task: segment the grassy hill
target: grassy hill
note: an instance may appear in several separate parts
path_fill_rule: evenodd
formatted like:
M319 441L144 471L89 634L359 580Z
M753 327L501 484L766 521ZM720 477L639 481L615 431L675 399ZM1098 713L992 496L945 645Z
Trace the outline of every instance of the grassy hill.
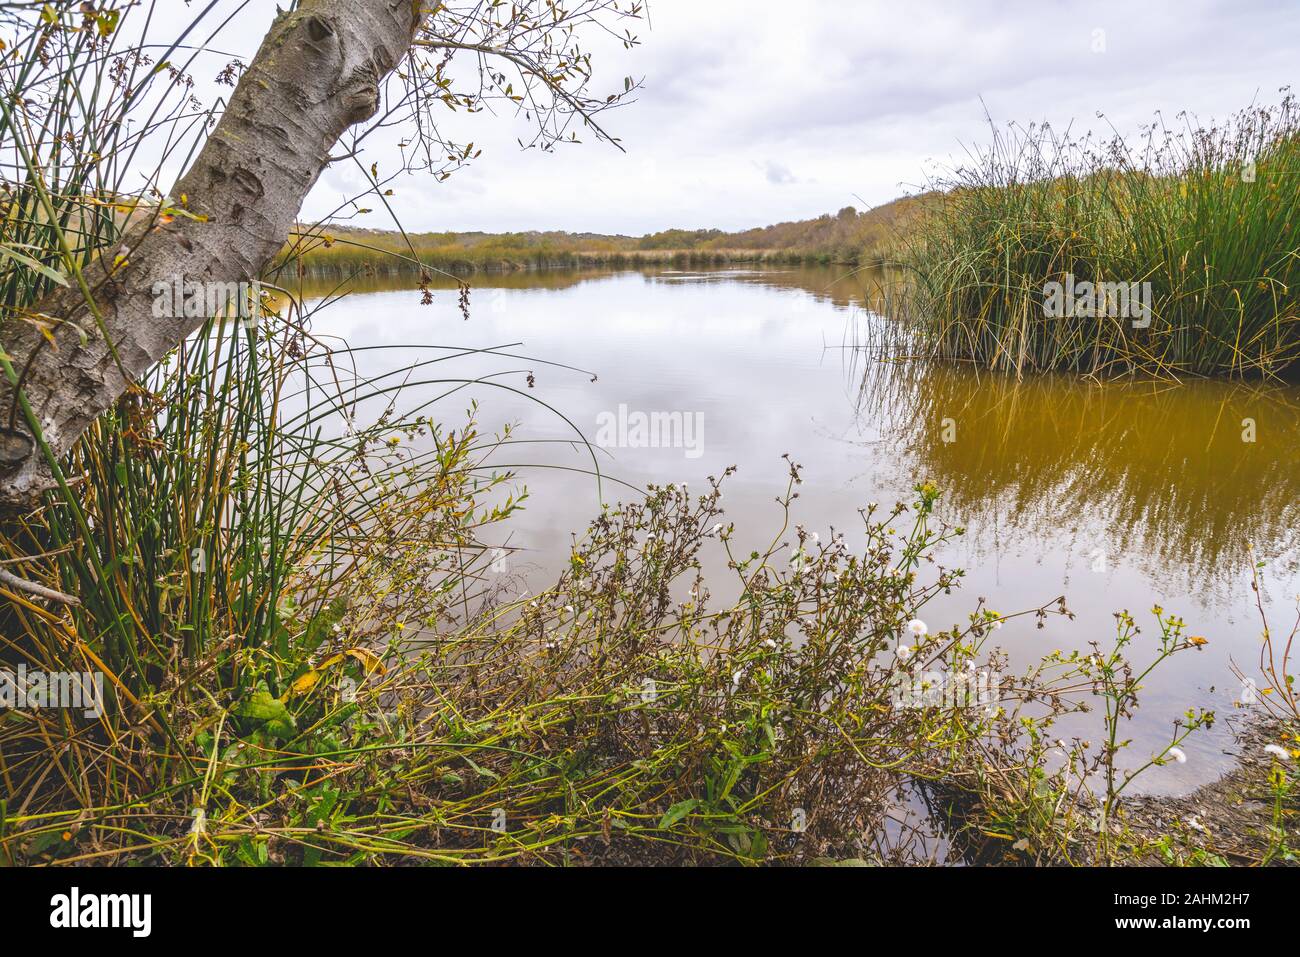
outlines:
M418 272L427 266L462 274L486 270L664 264L695 265L752 262L861 264L888 258L902 228L914 216L924 199L905 197L864 212L849 207L808 220L770 225L733 233L712 229L690 230L672 229L642 236L538 231L505 233L463 232L407 233L333 225L301 227L287 248L300 254L300 269L307 274L343 276L356 272Z

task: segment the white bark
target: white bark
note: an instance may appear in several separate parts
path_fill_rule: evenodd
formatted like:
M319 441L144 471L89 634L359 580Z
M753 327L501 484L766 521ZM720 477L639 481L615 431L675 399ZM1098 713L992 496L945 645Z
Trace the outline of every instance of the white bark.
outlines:
M169 198L204 220L178 216L167 225L138 226L127 235L128 263L112 270L116 249L108 250L86 273L99 311L128 378L137 379L200 325L202 318L155 318L153 284L183 278L191 281L228 283L254 280L283 245L304 199L326 165L330 151L347 128L376 114L382 82L410 49L422 5L416 0L305 0L296 12L278 17L242 77L222 117L189 170L176 183ZM46 440L61 458L96 417L112 406L128 384L75 283L36 306L36 311L72 322L61 323L54 333L56 350L30 324L11 321L3 331L3 343ZM11 431L6 425L15 395L7 380L0 376L0 406L6 424L0 438L0 506L30 507L54 481L21 410ZM90 340L82 346L78 326L86 331Z

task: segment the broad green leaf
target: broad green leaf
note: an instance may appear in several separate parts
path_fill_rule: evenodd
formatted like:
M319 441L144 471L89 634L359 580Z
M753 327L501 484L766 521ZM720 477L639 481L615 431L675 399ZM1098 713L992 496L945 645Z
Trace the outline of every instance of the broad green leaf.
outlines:
M661 829L666 829L684 818L700 805L699 799L692 798L674 804L663 816L658 824Z
M296 730L296 725L293 717L282 700L276 698L264 690L257 690L234 707L234 713L239 716L263 722L265 731L269 734L280 737L290 737Z

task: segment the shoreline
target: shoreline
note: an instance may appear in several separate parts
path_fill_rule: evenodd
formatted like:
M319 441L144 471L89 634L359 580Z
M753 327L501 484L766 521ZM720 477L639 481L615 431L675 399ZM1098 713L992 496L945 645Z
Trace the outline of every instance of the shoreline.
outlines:
M993 829L1005 826L1009 810L1017 810L1007 796L981 795L954 779L928 785L932 819L947 839L957 862L970 866L1279 866L1297 863L1288 848L1300 843L1300 794L1273 783L1278 767L1287 778L1295 772L1295 757L1283 763L1263 749L1282 740L1294 754L1297 741L1295 724L1277 716L1233 716L1240 721L1228 751L1237 762L1229 771L1183 795L1121 795L1109 827L1112 849L1110 859L1102 860L1097 850L1096 801L1089 795L1058 810L1046 830L1051 840L1020 838Z

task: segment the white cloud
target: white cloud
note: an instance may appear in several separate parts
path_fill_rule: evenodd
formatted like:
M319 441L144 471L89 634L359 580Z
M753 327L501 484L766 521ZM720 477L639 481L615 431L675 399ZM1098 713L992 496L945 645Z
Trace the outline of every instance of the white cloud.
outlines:
M625 75L645 76L645 89L636 103L608 114L608 125L629 152L593 142L547 154L517 149L523 121L480 115L455 129L484 149L482 158L441 185L426 177L407 177L395 185L404 226L413 229L562 229L636 233L675 226L738 228L818 215L852 203L886 201L922 180L926 161L959 157L963 146L986 141L985 108L997 121L1039 122L1133 132L1159 109L1170 120L1181 110L1218 119L1253 102L1272 103L1293 72L1300 32L1300 5L1284 0L1161 0L924 2L813 0L650 0L651 27L640 30L643 45L629 52L615 44L596 50L596 84L618 90ZM250 56L271 15L270 4L257 4L212 44ZM308 213L328 211L361 180L345 163L329 169L308 201ZM390 161L393 139L368 148L363 163ZM227 58L213 54L197 74L215 73ZM1104 31L1105 53L1092 52L1097 30ZM378 211L365 219L373 226L388 225ZM179 21L187 11L178 7L168 15Z
M767 182L774 185L785 185L797 182L796 178L789 168L782 164L773 160L768 160L763 167Z

